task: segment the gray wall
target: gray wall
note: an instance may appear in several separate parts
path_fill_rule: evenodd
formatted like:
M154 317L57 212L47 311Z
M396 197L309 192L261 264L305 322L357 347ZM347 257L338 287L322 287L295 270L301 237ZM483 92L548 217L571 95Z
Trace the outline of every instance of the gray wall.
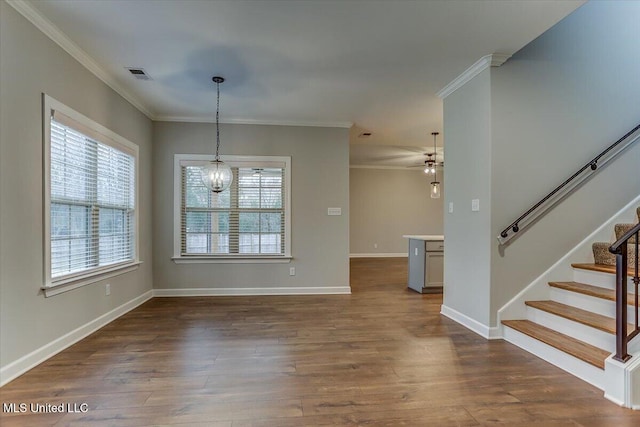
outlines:
M87 70L3 1L0 6L0 178L0 364L3 368L10 363L144 293L152 288L151 244L151 153L152 122ZM43 284L43 206L42 107L41 96L44 92L140 146L140 259L144 262L137 271L109 279L112 291L110 296L105 296L104 284L100 282L48 298L42 295L40 288Z
M154 126L153 174L154 178L154 287L160 289L197 288L316 287L349 286L348 250L349 246L349 206L348 129L255 125L221 125L221 153L229 155L263 155L292 156L292 262L288 264L175 264L171 259L173 252L173 168L174 154L212 154L215 124L156 122ZM342 207L342 216L327 216L327 207ZM289 269L296 266L296 276L289 276Z
M446 251L445 262L445 278L444 305L468 316L485 325L489 323L490 268L491 238L490 234L491 214L491 112L490 73L488 68L464 86L447 97L444 103L444 133L446 137L447 163L444 174L447 185L445 196L444 230ZM480 199L480 211L471 212L471 199ZM454 213L448 213L449 202L454 204Z
M444 217L447 242L445 305L464 308L464 313L487 326L495 326L497 310L627 203L640 193L640 144L636 146L598 173L595 177L502 249L498 246L495 236L522 213L606 147L640 122L640 109L640 8L640 2L589 2L517 53L501 67L488 70L448 97L444 103L447 144L447 199L455 202L468 199L471 192L482 191L480 217L485 231L466 241L473 247L476 258L465 266L463 260L470 252L461 243L472 227L456 213ZM460 161L459 150L474 150L474 144L480 144L485 156L490 153L491 175L479 174L468 162ZM471 287L485 293L486 271L490 271L490 304L482 308L468 306L464 299L479 299L484 306L486 295L454 293L459 278L466 277ZM490 127L490 143L486 144L471 125L476 117L484 117ZM477 84L489 91L483 95L484 102L478 103ZM465 180L466 184L458 186L455 180ZM485 102L491 102L488 116Z
M492 195L492 237L496 235L531 205L640 122L640 2L589 2L516 54L500 68L492 69L493 160ZM640 143L632 150L606 167L593 179L507 247L501 255L494 241L492 245L492 324L498 310L519 291L640 193Z
M421 169L415 170L350 168L350 254L373 254L378 253L395 254L408 253L408 241L401 235L414 234L443 234L443 196L438 199L431 199L429 193L429 184L434 176L425 174ZM443 194L447 189L439 170L438 176Z

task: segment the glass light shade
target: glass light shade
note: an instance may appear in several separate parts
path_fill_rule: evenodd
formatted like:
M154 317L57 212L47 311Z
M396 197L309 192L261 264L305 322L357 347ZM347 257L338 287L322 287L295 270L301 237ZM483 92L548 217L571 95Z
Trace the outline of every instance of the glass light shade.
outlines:
M208 165L201 168L201 176L203 184L210 190L216 193L224 192L230 186L233 180L233 176L230 166L219 160L214 160Z
M430 197L435 199L440 198L440 182L435 181L430 183Z

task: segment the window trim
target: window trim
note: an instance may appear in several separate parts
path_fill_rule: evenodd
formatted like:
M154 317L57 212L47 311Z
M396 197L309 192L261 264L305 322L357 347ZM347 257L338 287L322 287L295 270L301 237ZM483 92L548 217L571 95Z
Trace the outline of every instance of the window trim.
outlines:
M270 162L284 163L285 207L284 211L285 217L285 224L284 255L258 255L210 255L182 256L181 251L181 211L182 189L181 162L208 162L215 159L214 155L191 154L174 154L174 196L173 203L174 219L173 226L174 230L173 255L172 260L177 264L190 263L288 263L293 258L291 254L291 156L228 155L221 155L220 159L225 162L233 163Z
M43 148L43 284L42 289L46 297L54 295L87 285L137 269L141 262L139 258L139 146L53 98L43 93L42 96ZM55 110L88 129L94 135L86 135L92 138L96 135L99 142L112 147L133 156L134 160L134 204L134 256L133 260L105 266L101 266L53 279L51 273L51 133L51 118ZM82 133L83 129L77 129Z

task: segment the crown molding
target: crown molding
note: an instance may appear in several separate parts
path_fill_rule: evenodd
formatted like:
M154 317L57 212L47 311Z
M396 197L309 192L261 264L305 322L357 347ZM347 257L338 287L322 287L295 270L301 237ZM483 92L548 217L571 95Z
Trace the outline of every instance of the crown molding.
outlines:
M496 53L484 56L457 77L437 93L437 95L440 99L444 99L456 90L464 85L487 68L492 67L498 67L505 63L511 56L510 54Z
M351 128L354 124L351 122L343 122L341 121L331 122L294 121L261 120L243 119L231 119L220 120L220 123L225 124L264 125L287 126L314 127L343 128ZM203 123L215 123L215 119L211 117L185 116L156 116L153 120L157 121L174 122Z
M155 119L153 112L148 108L136 97L130 92L120 85L111 74L106 71L96 61L50 21L28 1L24 0L7 0L5 1L42 32L93 74L149 118L153 120Z

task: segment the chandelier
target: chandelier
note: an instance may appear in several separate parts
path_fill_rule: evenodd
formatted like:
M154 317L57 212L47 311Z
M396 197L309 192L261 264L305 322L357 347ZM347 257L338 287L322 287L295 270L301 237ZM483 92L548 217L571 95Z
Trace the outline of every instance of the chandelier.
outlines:
M215 159L201 169L201 176L203 184L210 190L215 193L219 193L229 188L233 180L233 175L230 167L222 161L221 162L219 154L220 140L219 119L220 101L220 92L219 85L226 80L222 77L216 76L211 79L216 83L217 94L216 115L216 140Z

